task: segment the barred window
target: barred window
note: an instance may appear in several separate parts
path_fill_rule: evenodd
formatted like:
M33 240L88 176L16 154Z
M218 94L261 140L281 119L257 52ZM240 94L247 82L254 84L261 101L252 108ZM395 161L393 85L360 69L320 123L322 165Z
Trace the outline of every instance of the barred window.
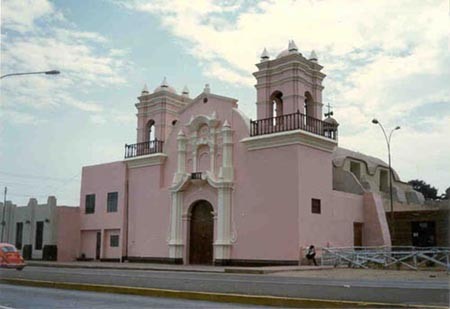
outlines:
M119 245L119 235L110 235L110 247L118 247Z
M86 194L85 207L85 213L87 214L91 214L95 212L95 194L88 194L87 196Z
M118 192L109 192L107 196L107 212L117 212L118 206Z
M319 214L321 213L321 200L319 199L314 199L313 197L312 201L311 206L312 213Z

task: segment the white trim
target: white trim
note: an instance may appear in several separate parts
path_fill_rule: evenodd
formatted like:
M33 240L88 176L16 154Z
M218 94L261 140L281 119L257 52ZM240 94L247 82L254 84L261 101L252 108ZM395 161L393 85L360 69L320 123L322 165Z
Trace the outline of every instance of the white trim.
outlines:
M162 153L154 153L156 154L151 154L147 155L124 159L123 162L127 164L128 168L136 168L155 165L160 165L164 163L166 158L168 157L166 154Z
M292 131L280 132L269 134L252 137L245 138L239 141L247 145L249 151L261 149L278 147L296 144L304 145L328 152L333 152L337 146L337 141L311 133L306 131L300 130L294 130Z

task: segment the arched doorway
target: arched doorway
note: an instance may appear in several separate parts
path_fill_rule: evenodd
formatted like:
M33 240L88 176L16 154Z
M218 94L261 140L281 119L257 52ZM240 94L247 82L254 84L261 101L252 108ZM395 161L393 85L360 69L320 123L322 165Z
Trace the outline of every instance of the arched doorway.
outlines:
M214 230L213 213L213 208L211 204L205 200L201 200L194 204L191 209L190 231L189 246L189 264L212 264L213 260L213 238Z

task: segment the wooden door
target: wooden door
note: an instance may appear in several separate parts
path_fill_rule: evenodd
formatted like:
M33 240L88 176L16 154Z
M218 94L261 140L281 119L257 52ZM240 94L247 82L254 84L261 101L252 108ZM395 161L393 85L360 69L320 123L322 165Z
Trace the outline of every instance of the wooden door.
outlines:
M354 246L357 247L362 247L363 243L362 240L363 234L362 236L363 227L363 223L354 222L353 228L354 236Z
M213 216L213 208L207 201L199 201L192 207L191 214L190 228L189 251L189 260L190 264L212 264L213 260L213 233L214 229Z

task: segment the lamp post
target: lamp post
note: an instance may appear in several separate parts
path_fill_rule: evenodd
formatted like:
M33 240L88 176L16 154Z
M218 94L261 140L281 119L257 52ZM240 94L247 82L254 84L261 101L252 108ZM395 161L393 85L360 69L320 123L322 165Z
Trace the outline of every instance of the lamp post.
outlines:
M60 74L60 71L56 70L52 70L48 71L42 71L32 72L16 73L12 73L4 75L1 76L0 79L2 79L6 77L13 76L24 75L41 74L52 75L56 75Z
M372 121L373 124L378 124L382 130L383 133L387 144L388 155L389 173L389 185L390 205L390 209L391 227L392 225L391 233L392 235L391 240L392 242L395 234L394 210L393 201L392 173L391 160L390 144L393 132L400 129L400 126L397 126L393 129L391 131L388 138L385 130L383 126L378 120L374 118Z

